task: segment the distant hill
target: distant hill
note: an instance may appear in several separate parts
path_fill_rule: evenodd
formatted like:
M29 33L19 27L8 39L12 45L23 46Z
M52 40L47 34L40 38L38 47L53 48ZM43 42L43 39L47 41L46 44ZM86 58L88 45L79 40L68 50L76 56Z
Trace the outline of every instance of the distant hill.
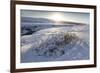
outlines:
M34 23L32 24L37 23L42 23L40 24L45 23L51 24L54 23L58 23L50 19L44 18L39 18L27 17L21 17L21 22L24 23ZM76 22L72 22L65 20L67 21L59 21L58 24L60 24L67 25L65 24L74 25L85 25L87 24Z
M43 18L38 18L26 17L21 17L21 21L23 22L36 23L53 23L55 22L49 19Z
M58 23L52 20L44 18L39 18L25 17L21 17L21 35L29 35L37 31L44 29L50 28L54 28L67 27L80 26L85 26L86 29L88 29L88 26L86 24L80 23L71 22L63 21L58 22Z

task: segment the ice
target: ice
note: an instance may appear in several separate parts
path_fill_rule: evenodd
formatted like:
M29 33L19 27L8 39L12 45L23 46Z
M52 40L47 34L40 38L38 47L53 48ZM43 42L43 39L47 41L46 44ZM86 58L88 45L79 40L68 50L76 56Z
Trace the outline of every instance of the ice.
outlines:
M37 62L41 61L39 62L46 61L57 61L62 60L60 61L65 60L72 60L76 59L74 60L88 59L89 57L89 43L88 45L86 41L83 40L86 39L82 37L77 34L82 34L85 32L72 32L68 30L68 32L59 27L60 28L50 28L42 30L36 32L31 35L25 35L21 37L21 45L22 43L21 50L22 48L21 53L21 62Z
M89 25L71 25L71 26L67 24L65 27L65 24L61 23L59 24L61 25L56 25L54 26L49 24L49 27L46 23L48 22L44 23L45 25L40 26L40 25L35 26L35 25L22 24L23 29L20 30L22 30L21 39L21 60L22 64L24 61L24 63L31 62L38 62L55 61L61 61L78 60L85 60L89 59ZM31 22L33 22L32 20ZM43 21L42 22L43 24ZM30 33L31 32L33 33Z

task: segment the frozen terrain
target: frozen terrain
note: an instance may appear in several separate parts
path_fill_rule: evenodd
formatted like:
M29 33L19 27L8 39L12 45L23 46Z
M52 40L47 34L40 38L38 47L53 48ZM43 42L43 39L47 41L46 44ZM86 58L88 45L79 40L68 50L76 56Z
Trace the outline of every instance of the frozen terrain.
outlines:
M34 21L33 22L31 18L29 22L26 17L25 20L22 21L21 28L21 62L37 62L54 61L60 61L77 60L84 60L89 59L89 25L83 24L85 25L81 24L83 25L80 24L76 25L76 23L74 24L62 22L63 23L57 23L59 24L58 26L56 22L56 25L53 21L47 20L49 21L44 20L44 21L40 19L38 19L38 21ZM40 23L39 21L40 20ZM47 22L44 22L45 21ZM42 25L43 24L45 25Z

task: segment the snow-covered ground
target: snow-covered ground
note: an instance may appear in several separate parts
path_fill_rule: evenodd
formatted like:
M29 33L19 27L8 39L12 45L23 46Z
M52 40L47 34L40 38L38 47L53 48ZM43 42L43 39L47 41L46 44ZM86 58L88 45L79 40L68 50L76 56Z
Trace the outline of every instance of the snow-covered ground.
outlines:
M21 62L37 62L54 61L59 61L76 60L80 60L89 59L89 28L88 30L89 26L87 25L82 26L80 25L76 25L78 26L68 27L70 26L62 27L55 27L42 29L33 33L29 35L25 35L21 36Z

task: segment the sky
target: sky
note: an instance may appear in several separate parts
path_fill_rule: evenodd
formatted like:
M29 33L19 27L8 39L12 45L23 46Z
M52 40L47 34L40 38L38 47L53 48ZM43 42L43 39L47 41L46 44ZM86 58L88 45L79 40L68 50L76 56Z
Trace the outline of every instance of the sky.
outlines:
M21 17L27 17L40 18L46 18L51 19L57 21L61 21L59 20L63 21L67 21L76 22L82 23L89 24L90 20L89 22L90 18L90 14L89 13L85 13L81 12L82 13L76 12L68 12L54 11L46 11L32 10L21 10Z

